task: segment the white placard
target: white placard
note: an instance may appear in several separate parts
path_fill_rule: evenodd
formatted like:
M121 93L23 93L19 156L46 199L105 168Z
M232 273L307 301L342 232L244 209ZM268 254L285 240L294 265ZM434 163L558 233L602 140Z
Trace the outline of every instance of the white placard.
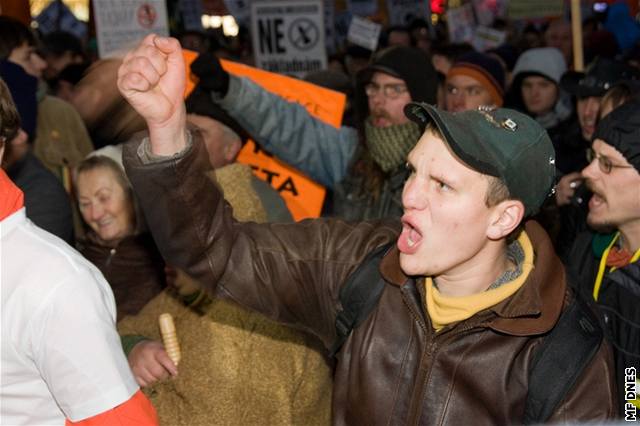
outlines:
M282 0L251 3L251 18L252 38L256 64L259 68L274 72L301 77L310 72L326 69L327 63L323 17L323 4L321 0L301 1Z
M372 51L375 51L377 47L381 30L381 25L360 17L354 16L351 21L347 36L348 41L352 43L368 49Z
M410 24L414 19L419 18L429 21L428 17L430 16L430 3L426 0L387 0L390 25L401 25L406 26Z
M452 9L447 9L446 13L447 19L447 24L449 32L449 39L451 43L458 43L471 42L475 31L475 20L473 12L473 7L471 3L467 3L462 6Z
M153 33L166 36L169 34L165 1L161 0L97 0L93 4L99 55L102 58L106 57L119 56L135 45L148 34Z
M497 30L487 27L481 26L476 27L474 36L471 42L472 46L478 51L483 52L490 49L495 48L499 46L505 42L506 38L506 32Z

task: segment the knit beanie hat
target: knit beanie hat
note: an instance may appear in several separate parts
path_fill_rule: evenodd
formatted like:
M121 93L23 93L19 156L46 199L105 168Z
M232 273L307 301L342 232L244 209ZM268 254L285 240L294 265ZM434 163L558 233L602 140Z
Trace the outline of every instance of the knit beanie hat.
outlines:
M214 103L209 91L203 88L198 85L185 100L185 104L187 113L208 117L220 122L228 127L238 135L244 143L251 137L243 127L222 108L218 104Z
M616 108L610 113L605 116L598 124L592 139L600 139L617 150L624 156L626 160L640 172L640 99L636 98Z
M412 101L424 102L432 104L436 102L438 81L436 72L429 58L422 50L413 47L399 46L392 46L376 53L370 65L361 71L358 75L358 85L366 85L371 79L375 72L382 72L403 80L407 86L409 92L411 96Z
M567 70L566 62L562 53L557 48L551 47L543 47L541 48L535 48L527 50L519 57L513 70L513 75L515 80L520 74L529 75L540 75L559 85L561 77Z
M10 91L21 120L21 127L29 136L30 141L34 140L36 131L37 113L38 106L36 94L38 87L38 79L28 74L21 66L9 61L4 60L0 62L0 77L4 80Z
M438 78L429 56L423 51L417 48L402 46L392 46L376 52L370 64L356 75L356 84L355 101L359 124L363 125L368 115L368 102L364 86L370 82L375 72L381 72L403 80L406 85L412 101L418 101L433 104L437 101Z
M469 52L459 57L447 74L448 79L456 75L464 75L472 78L476 80L489 92L494 104L498 107L502 106L505 89L505 76L503 68L498 60L486 54L475 52Z

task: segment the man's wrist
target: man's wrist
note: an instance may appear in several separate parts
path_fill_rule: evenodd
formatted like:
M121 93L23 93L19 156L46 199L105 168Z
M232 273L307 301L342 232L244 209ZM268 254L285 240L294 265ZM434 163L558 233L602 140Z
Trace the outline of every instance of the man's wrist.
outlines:
M187 145L186 136L186 113L182 105L181 110L168 120L161 123L157 123L147 122L151 148L151 152L155 155L168 157L184 150Z

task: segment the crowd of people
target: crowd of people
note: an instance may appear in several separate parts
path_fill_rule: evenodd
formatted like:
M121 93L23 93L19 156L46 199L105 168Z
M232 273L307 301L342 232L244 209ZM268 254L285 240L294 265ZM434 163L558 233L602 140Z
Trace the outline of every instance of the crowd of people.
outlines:
M386 30L375 52L351 45L330 56L329 68L304 79L347 95L342 126L327 124L301 106L225 70L220 58L251 63L250 50L209 33L187 32L172 38L149 35L123 57L90 61L82 41L63 31L40 35L16 19L0 15L0 195L2 299L2 366L0 423L15 424L408 424L508 424L605 421L640 417L640 154L640 27L622 2L583 22L586 69L574 70L570 24L560 19L520 27L498 19L493 25L509 34L504 44L480 53L469 44L454 44L422 21ZM295 223L281 195L236 158L248 138L328 189L321 217ZM174 315L183 356L179 366L168 356L155 323L163 311ZM182 48L199 52L189 67L198 84L184 99L187 75Z

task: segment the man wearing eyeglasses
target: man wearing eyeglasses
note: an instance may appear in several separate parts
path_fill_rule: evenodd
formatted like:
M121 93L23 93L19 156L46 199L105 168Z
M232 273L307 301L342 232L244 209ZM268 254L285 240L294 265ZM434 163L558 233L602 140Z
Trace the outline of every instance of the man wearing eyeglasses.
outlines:
M346 126L336 128L313 117L300 105L268 92L248 79L230 75L223 70L215 56L208 54L199 56L190 68L199 78L201 87L210 91L214 99L264 148L332 190L332 197L324 210L330 215L352 220L400 217L402 213L401 194L406 172L404 165L408 153L417 142L420 135L418 126L406 118L402 109L411 101L436 103L437 77L430 60L423 51L412 47L394 46L376 53L370 65L358 73L356 80L355 102L357 129Z
M618 396L622 412L629 419L640 416L637 379L640 369L640 254L640 100L635 100L616 109L602 120L595 131L589 157L590 163L581 173L593 195L589 199L587 222L597 233L589 231L579 234L567 258L568 270L576 275L581 291L589 298L596 301L613 346L616 363L616 375L619 391Z

